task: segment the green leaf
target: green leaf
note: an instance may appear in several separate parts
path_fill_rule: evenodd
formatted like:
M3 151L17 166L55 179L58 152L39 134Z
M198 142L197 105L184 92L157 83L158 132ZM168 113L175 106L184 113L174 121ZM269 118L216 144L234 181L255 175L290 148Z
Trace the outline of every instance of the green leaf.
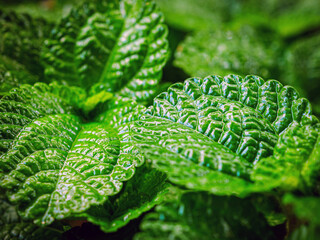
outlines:
M234 194L243 196L253 192L259 192L268 191L277 186L278 182L267 184L261 180L256 183L251 182L252 167L260 162L273 155L274 147L281 149L279 136L295 136L290 133L292 126L301 126L302 132L305 127L308 134L305 138L309 140L309 135L316 136L318 134L308 129L318 121L311 113L310 103L306 99L300 98L297 92L292 87L284 86L274 80L265 81L261 78L254 76L241 77L236 75L230 75L223 78L216 76L210 76L203 79L199 78L187 79L184 84L180 83L174 84L164 93L155 98L153 106L143 114L142 109L134 114L129 114L117 120L127 124L120 126L118 131L130 141L146 159L152 161L154 167L166 173L171 182L193 189L208 191L221 195L227 195ZM99 119L110 123L110 116ZM310 140L310 146L315 143Z
M316 187L316 183L319 175L320 139L319 135L320 131L319 125L311 126L313 125L308 125L302 126L296 123L292 123L290 127L281 135L275 148L274 149L274 153L272 157L266 158L259 162L255 167L252 177L255 181L267 182L270 187L276 185L281 187L286 190L292 190L298 188L303 191L312 190Z
M302 196L298 197L291 194L286 194L283 198L283 203L287 205L291 205L294 213L295 215L298 219L307 221L310 225L320 225L320 220L318 216L319 216L320 212L320 199L319 197L311 196Z
M214 74L223 76L229 74L239 74L243 75L250 74L257 74L266 78L277 78L277 63L276 55L279 50L279 44L277 40L272 40L271 45L268 41L268 47L264 44L265 37L261 37L260 34L250 27L247 26L235 31L225 30L207 30L197 32L186 38L178 48L175 56L176 58L174 64L179 67L192 76L205 77L213 73Z
M298 240L305 239L312 240L316 240L320 238L320 227L318 226L308 226L302 225L293 232L287 239L290 240Z
M4 11L0 10L0 54L10 58L25 66L27 70L33 74L40 76L43 71L42 67L40 63L40 52L43 41L48 36L51 29L51 24L47 23L44 19L40 18L32 18L30 15L21 13L16 13L12 11Z
M38 79L36 76L32 75L21 65L12 60L7 58L3 56L1 57L0 55L0 96L2 96L6 93L10 91L12 88L21 86L23 84L30 84L35 83Z
M239 2L232 0L219 1L217 0L201 0L197 1L189 0L177 0L173 1L167 0L155 0L164 14L166 20L171 26L188 31L192 30L196 30L216 27L220 25L225 21L230 20L232 11L239 6Z
M219 197L199 192L201 193L187 193L183 195L179 201L174 201L166 203L156 207L156 212L148 214L144 219L140 227L143 231L135 236L134 240L153 239L206 239L274 239L273 233L262 215L259 214L247 199L241 199L233 197Z
M116 134L104 124L96 124L82 125L76 116L64 114L46 116L26 125L20 132L7 153L2 156L2 170L5 174L1 182L1 187L5 189L11 202L19 205L19 213L25 219L33 219L40 224L50 224L56 219L64 219L74 214L83 212L93 205L99 205L106 201L109 196L118 193L122 186L122 182L131 178L137 165L141 164L138 158L130 157L120 151L120 144Z
M113 0L111 1L102 1L98 3L87 3L71 12L59 25L53 32L50 39L46 41L46 47L43 53L43 61L45 65L47 79L54 80L67 84L79 86L87 89L92 96L102 91L114 93L118 96L124 96L134 98L141 102L147 102L153 97L162 74L162 69L168 56L167 29L163 22L163 18L153 2L149 0Z
M320 101L319 93L320 89L320 71L319 73L320 65L320 35L318 35L297 41L289 47L285 54L284 59L285 63L283 65L283 81L287 83L297 87L307 98L313 102Z
M123 188L119 194L110 198L110 199L101 206L94 207L87 212L86 217L90 222L99 225L104 232L113 232L126 225L130 221L138 217L163 201L167 198L169 184L165 182L166 178L164 174L154 169L152 169L148 166L145 165L138 168L133 178L126 182Z
M292 233L288 239L292 240L301 239L307 239L314 240L319 238L320 234L320 222L319 218L320 210L320 198L313 196L302 196L298 197L291 194L286 194L283 198L283 204L291 206L295 217L303 224Z
M243 2L237 12L237 17L233 20L236 22L245 20L249 24L257 24L253 20L263 23L264 26L267 26L277 31L283 37L287 38L300 36L309 31L316 30L320 23L320 17L318 13L320 9L318 0L283 0L281 1L267 0L260 2L249 0Z
M62 231L58 228L50 227L52 228L42 228L32 223L28 222L23 222L18 215L14 206L13 206L8 203L1 197L0 200L0 238L8 240L16 240L20 239L29 240L45 239L47 238L51 239L56 240L60 239L62 235Z
M131 155L127 149L132 147L120 142L116 132L105 124L82 124L78 116L70 114L76 114L77 104L81 104L81 93L85 96L82 89L54 85L37 84L33 87L26 85L12 91L0 101L1 118L2 151L0 171L1 181L1 187L6 193L10 201L19 206L19 213L25 219L34 220L39 224L48 224L57 219L63 219L85 211L93 205L99 205L106 201L110 195L114 195L121 190L122 182L131 178L134 173L136 166L143 164L143 159L136 155ZM78 99L74 98L77 93Z

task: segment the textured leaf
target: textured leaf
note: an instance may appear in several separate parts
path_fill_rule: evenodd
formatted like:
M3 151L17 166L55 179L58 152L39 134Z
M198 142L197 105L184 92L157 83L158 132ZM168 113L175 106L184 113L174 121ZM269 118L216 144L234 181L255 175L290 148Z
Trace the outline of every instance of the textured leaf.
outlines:
M166 199L169 185L165 182L166 178L164 174L156 170L144 165L144 166L138 168L133 178L126 182L123 188L119 194L111 198L101 206L90 209L86 215L87 219L91 222L99 225L104 232L112 232L126 225L130 221L138 217L142 214L148 211Z
M9 64L1 64L3 63L1 57L0 60L0 96L2 96L13 88L15 87L19 87L21 84L32 83L36 82L37 78L28 73L23 67L18 64L13 64L15 65Z
M64 18L46 43L46 48L43 54L43 60L46 68L45 72L48 79L53 79L71 85L85 87L93 96L101 91L105 91L128 97L132 97L142 102L146 102L154 95L162 73L161 71L166 61L168 48L166 39L167 29L163 23L163 18L157 9L154 3L149 0L136 0L132 1L126 0L114 0L85 4L70 13L68 17Z
M144 219L141 225L142 232L137 234L134 239L136 240L149 239L204 239L275 239L264 218L254 208L247 199L240 199L233 197L218 197L202 193L188 193L183 195L180 201L171 202L158 206L155 213L148 214Z
M64 114L66 115L50 115L39 119L29 124L21 130L18 136L13 143L8 153L2 156L2 169L5 173L0 186L7 190L10 201L19 205L20 214L26 219L36 219L37 223L48 224L55 219L63 219L86 210L92 205L99 205L106 201L109 195L113 195L120 191L123 181L129 180L134 173L135 166L139 164L136 159L127 157L120 153L120 145L116 134L105 126L96 124L82 126L76 116Z
M255 167L252 177L252 179L262 182L267 182L270 187L277 185L287 190L298 188L303 191L308 189L311 190L316 187L315 183L318 181L319 171L320 147L320 139L319 134L320 130L319 125L313 126L310 125L302 126L294 122L280 137L278 143L274 149L274 153L272 157L266 158L259 162Z
M235 31L220 30L210 31L210 30L198 32L186 38L183 43L179 45L176 55L175 65L181 68L192 76L204 77L211 74L222 75L222 76L235 73L238 74L257 74L267 78L277 78L276 58L276 54L279 47L279 43L274 41L266 47L263 40L255 30L247 26Z
M47 238L55 240L59 240L63 232L59 229L51 228L42 228L35 225L29 222L25 222L21 221L16 211L15 207L6 202L5 200L0 198L0 238L7 240L16 240L20 239L29 240L45 239Z
M16 61L25 66L27 70L34 74L41 75L43 70L40 64L40 52L43 41L48 36L51 29L51 24L47 23L44 19L40 18L32 18L29 14L16 13L11 11L5 12L1 10L0 13L0 54L8 57Z
M81 105L81 101L85 95L81 89L55 85L38 84L33 87L26 85L18 89L13 90L0 101L1 117L2 152L0 169L1 179L1 188L5 190L10 201L19 206L19 213L25 219L35 220L38 224L49 224L55 219L63 219L85 211L93 205L99 205L106 201L110 195L114 195L120 191L123 182L131 178L134 173L135 167L143 163L143 159L137 155L128 153L128 149L134 149L129 144L120 144L119 139L116 132L104 124L89 124L83 125L78 117L69 113L76 113L77 104Z
M209 191L216 194L225 195L235 194L243 196L251 192L267 191L279 185L278 181L265 184L262 180L255 184L251 182L252 166L262 160L273 155L273 149L277 144L279 136L289 136L292 126L301 126L305 128L314 128L310 126L318 121L311 113L310 103L305 99L299 97L298 93L291 87L284 87L278 82L274 80L265 81L259 77L249 76L245 78L235 75L230 75L224 78L216 76L210 76L204 79L196 78L187 79L184 84L180 83L172 85L167 92L160 94L154 101L153 106L146 111L142 108L131 103L120 105L120 115L107 113L100 115L99 120L108 123L121 122L121 126L114 124L125 141L135 145L137 151L148 160L152 161L155 167L167 173L170 180L174 183L193 189ZM310 131L306 138L317 133ZM313 146L314 142L310 141L309 145Z

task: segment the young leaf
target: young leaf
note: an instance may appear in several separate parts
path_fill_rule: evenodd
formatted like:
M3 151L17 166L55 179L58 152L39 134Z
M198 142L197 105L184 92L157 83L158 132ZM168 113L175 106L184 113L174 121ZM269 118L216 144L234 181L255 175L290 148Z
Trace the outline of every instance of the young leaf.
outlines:
M263 77L268 78L275 78L277 73L276 62L276 55L279 43L277 41L273 41L270 46L266 47L261 36L253 29L247 26L235 31L219 30L211 31L213 30L200 31L186 38L178 48L176 55L175 65L181 68L192 76L204 77L213 74L224 76L230 74L258 74Z
M194 239L274 239L274 235L263 216L259 214L247 199L241 199L234 197L219 197L200 192L196 193L187 193L183 195L179 201L174 201L163 204L157 207L155 213L149 213L144 219L141 225L142 232L137 234L134 239L136 240L151 239L182 239L180 240Z
M154 95L162 73L162 69L168 56L167 29L163 22L163 18L154 3L149 0L113 0L111 1L101 1L85 4L71 12L67 17L62 20L58 27L54 30L50 39L46 41L46 47L43 53L43 61L46 68L45 72L48 79L62 82L66 84L79 86L87 89L92 96L104 90L118 95L134 98L141 102L146 102Z

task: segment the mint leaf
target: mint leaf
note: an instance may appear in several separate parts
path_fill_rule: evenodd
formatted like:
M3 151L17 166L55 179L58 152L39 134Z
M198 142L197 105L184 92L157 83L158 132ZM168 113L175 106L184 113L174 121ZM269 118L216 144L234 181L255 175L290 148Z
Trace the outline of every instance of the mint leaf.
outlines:
M173 201L157 206L155 213L149 213L144 219L141 225L142 232L137 234L134 239L136 240L149 239L227 239L274 239L272 232L262 215L257 212L248 199L241 199L234 197L219 197L200 192L196 193L187 193L183 195L179 201Z
M153 2L148 0L120 1L115 0L96 3L87 3L71 12L67 17L62 20L58 27L54 30L50 39L46 41L46 47L42 55L47 79L54 80L67 84L79 86L87 89L92 96L102 91L114 93L118 96L124 96L134 98L141 102L148 102L154 95L162 73L162 69L168 56L167 29L163 22L163 18Z
M243 75L250 74L256 74L266 78L277 77L277 70L276 56L280 44L274 39L268 43L268 47L264 44L265 36L261 37L257 31L247 26L235 31L220 29L200 31L188 36L177 49L175 56L176 58L174 64L179 67L192 76L205 77L213 73L217 75L239 74Z

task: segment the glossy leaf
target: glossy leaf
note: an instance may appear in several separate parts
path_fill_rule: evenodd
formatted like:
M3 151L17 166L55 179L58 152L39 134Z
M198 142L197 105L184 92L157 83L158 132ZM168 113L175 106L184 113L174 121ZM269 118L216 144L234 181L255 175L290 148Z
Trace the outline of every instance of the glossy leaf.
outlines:
M312 125L301 126L294 122L280 137L276 146L272 157L266 158L264 159L256 165L252 177L255 181L266 182L271 186L276 185L280 186L284 189L289 190L298 188L303 191L311 191L315 190L316 185L319 174L320 145L319 130L320 130L319 125L312 126Z
M205 77L211 74L221 75L234 74L256 74L266 78L276 78L277 73L276 60L276 54L280 44L276 40L267 47L259 33L252 28L246 26L236 31L224 30L214 30L199 31L188 37L179 46L175 55L176 57L174 64L179 67L192 76Z
M45 72L48 79L82 87L87 89L91 95L99 94L100 91L107 91L121 96L132 97L141 102L147 102L154 95L162 73L161 71L166 61L168 54L167 37L167 29L163 22L163 18L153 2L149 0L113 0L85 4L71 12L69 16L63 19L50 38L46 43L46 48L43 54L43 61L46 68Z
M182 196L180 201L169 202L156 207L156 212L148 214L144 219L141 225L142 232L137 234L134 239L136 240L149 239L179 239L183 240L188 239L268 239L275 239L263 216L259 214L247 199L240 199L233 197L218 197L199 192L201 193L188 193Z
M165 174L144 165L144 166L138 168L133 178L126 182L123 188L119 194L110 198L110 199L101 206L94 207L87 212L86 217L90 222L99 225L104 232L113 232L126 225L130 221L137 218L142 214L148 211L163 201L167 198L169 184L165 181L166 179Z
M48 238L53 240L57 240L61 238L62 234L62 230L58 228L57 229L53 228L42 228L32 223L28 222L23 222L18 215L16 211L15 207L6 202L4 199L0 198L0 238L7 240L16 240L20 239L29 240L45 239Z
M249 76L245 78L235 75L230 75L223 78L216 76L210 76L204 79L196 78L187 79L184 84L180 83L172 85L167 92L160 94L154 101L154 105L142 114L144 110L137 107L135 114L122 114L121 118L116 118L118 122L127 123L117 127L122 136L127 136L126 141L131 142L145 158L153 162L155 167L168 174L170 181L193 189L209 191L221 195L237 194L242 196L252 192L264 192L278 186L278 181L267 184L260 180L256 183L251 183L252 164L256 164L273 155L274 146L279 150L284 143L278 141L279 136L292 136L291 128L296 125L308 130L308 135L304 138L309 139L309 135L316 137L317 133L310 130L317 120L311 113L310 103L299 97L298 93L291 87L284 87L278 82L274 80L265 81L259 77ZM99 121L112 122L112 115L102 114ZM310 142L309 146L313 146L315 142Z

